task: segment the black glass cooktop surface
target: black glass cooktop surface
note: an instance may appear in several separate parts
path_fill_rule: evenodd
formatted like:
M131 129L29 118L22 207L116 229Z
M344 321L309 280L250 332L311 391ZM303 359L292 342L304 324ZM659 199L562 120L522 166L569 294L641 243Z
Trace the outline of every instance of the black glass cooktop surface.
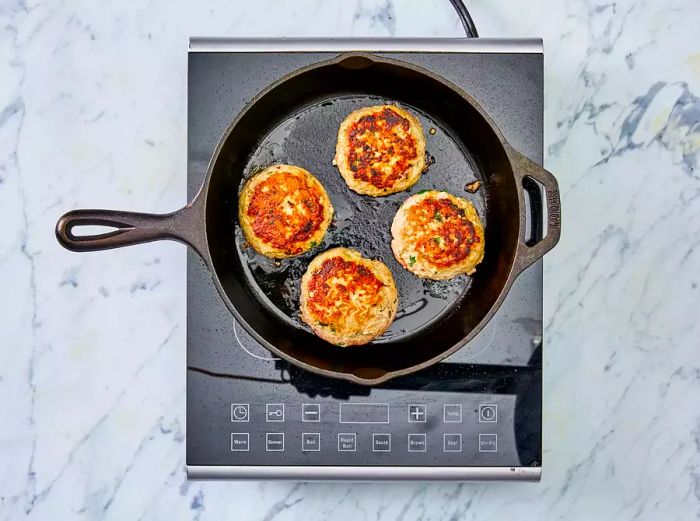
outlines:
M519 276L498 312L480 334L460 351L434 366L371 388L315 375L275 358L235 322L218 294L207 269L194 252L187 253L187 465L212 467L325 466L385 467L539 467L541 462L542 321L542 265L539 261ZM337 56L340 52L191 52L189 56L188 114L188 198L195 196L205 176L209 160L222 132L247 102L270 83L300 67ZM439 74L466 90L487 110L512 146L535 161L542 162L543 116L543 57L541 53L489 52L377 53L415 64Z

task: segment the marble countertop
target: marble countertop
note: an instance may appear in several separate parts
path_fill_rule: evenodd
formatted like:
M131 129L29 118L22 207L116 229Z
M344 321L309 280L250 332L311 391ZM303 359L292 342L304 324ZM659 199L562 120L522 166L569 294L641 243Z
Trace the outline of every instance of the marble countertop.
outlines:
M544 473L540 484L307 484L264 482L187 482L184 470L185 370L185 247L166 242L82 256L60 249L52 233L57 217L70 208L98 207L167 212L185 203L186 131L186 55L188 36L368 36L460 36L461 29L448 1L368 0L149 1L3 0L0 5L0 203L3 227L0 255L0 519L163 519L365 520L558 519L696 519L700 514L700 325L700 45L697 35L700 5L696 0L638 1L473 0L468 4L483 36L543 36L546 55L546 167L557 174L561 186L564 230L561 242L545 261Z

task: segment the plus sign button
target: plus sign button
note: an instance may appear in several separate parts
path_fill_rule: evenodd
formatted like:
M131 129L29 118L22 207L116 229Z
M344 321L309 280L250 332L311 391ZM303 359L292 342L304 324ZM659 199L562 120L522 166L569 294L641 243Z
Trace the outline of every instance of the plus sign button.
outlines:
M422 423L426 422L427 413L426 412L426 405L420 404L410 404L408 412L408 419L409 423Z

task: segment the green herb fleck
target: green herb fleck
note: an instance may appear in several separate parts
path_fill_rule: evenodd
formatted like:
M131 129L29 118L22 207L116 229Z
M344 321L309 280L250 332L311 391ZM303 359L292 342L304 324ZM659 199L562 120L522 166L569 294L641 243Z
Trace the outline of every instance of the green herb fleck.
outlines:
M441 238L439 237L434 237L433 239L435 243L439 245L441 242Z
M410 256L409 259L409 266L413 266L414 265L416 261L416 257L414 256Z
M436 212L434 215L434 219L439 222L443 222L443 218L439 212Z
M416 193L418 194L423 194L428 192L431 190L425 189L423 190L421 190Z
M313 248L318 245L317 241L312 241L310 244L310 248Z

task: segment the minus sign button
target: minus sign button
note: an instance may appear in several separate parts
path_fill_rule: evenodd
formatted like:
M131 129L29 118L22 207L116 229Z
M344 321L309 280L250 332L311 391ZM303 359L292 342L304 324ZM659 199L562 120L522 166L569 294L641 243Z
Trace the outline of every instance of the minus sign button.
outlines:
M320 404L302 404L302 422L320 422Z

